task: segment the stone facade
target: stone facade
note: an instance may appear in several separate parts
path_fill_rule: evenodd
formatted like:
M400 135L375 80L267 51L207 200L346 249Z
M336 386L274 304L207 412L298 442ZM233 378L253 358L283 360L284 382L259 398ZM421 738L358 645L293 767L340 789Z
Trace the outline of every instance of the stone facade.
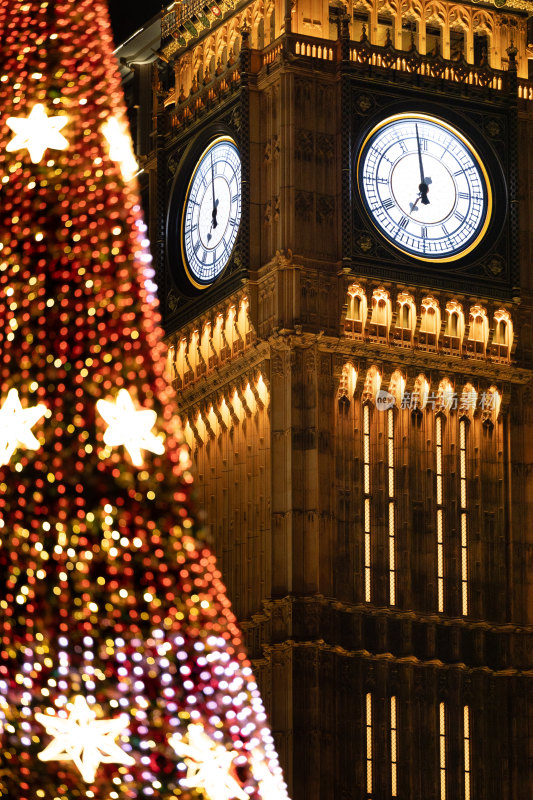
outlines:
M197 494L260 680L293 799L529 800L533 793L532 749L533 497L533 270L533 87L527 80L527 16L533 5L516 0L505 8L441 2L351 2L346 6L305 0L217 4L202 14L189 2L165 15L159 72L175 80L166 90L157 79L156 147L145 162L150 178L150 224L169 346L169 374L177 390L179 412L196 462ZM359 219L351 173L358 134L372 116L402 100L469 117L501 167L508 193L497 240L459 269L409 268ZM225 124L240 148L243 166L243 213L237 248L221 280L196 295L181 292L166 257L165 222L173 177L186 155L188 143L215 122Z

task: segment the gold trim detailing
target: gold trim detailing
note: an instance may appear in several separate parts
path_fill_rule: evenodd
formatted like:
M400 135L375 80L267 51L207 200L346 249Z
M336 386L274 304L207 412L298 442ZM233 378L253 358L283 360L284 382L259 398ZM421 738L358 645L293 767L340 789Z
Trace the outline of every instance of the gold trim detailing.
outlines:
M356 165L356 174L357 186L360 197L365 203L365 194L360 184L359 175L360 163L369 140L380 130L391 123L401 120L421 120L431 122L445 129L460 140L471 154L481 173L485 182L487 197L487 210L485 220L475 239L471 242L469 246L457 253L441 258L426 257L417 255L399 245L383 233L382 228L377 225L369 211L365 208L367 214L372 224L382 237L399 251L417 260L430 264L450 263L465 257L477 247L485 235L492 219L493 202L492 187L485 167L475 148L463 134L447 122L431 115L413 112L406 112L393 115L384 119L372 128L365 138L360 148Z
M234 251L238 234L238 229L234 244L225 264L218 274L208 283L199 283L191 273L186 254L184 250L184 232L185 212L190 193L191 187L197 172L204 159L211 150L218 144L222 142L228 142L234 146L240 159L241 160L239 149L235 141L230 136L220 135L211 141L202 153L198 159L188 184L182 208L180 226L180 248L182 257L182 261L187 277L193 286L200 290L210 288L216 280L218 280L225 270L229 262ZM242 188L241 190L241 201L242 199ZM241 220L239 219L239 229ZM242 207L241 209L241 218L242 216Z

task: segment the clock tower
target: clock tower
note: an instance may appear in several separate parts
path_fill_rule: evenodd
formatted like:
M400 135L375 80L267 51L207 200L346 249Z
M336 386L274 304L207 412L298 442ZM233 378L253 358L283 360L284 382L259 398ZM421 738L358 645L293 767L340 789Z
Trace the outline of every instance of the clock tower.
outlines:
M528 800L533 794L532 753L533 335L533 84L528 81L528 19L533 3L525 0L470 3L441 0L294 0L184 0L166 9L153 84L156 111L153 149L148 156L150 227L169 349L168 370L176 388L185 435L195 455L197 491L236 613L246 632L293 800Z

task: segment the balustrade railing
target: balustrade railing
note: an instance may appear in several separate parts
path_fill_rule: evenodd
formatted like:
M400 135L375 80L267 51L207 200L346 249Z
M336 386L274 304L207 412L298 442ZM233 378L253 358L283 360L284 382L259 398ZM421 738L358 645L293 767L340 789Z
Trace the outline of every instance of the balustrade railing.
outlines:
M379 46L370 44L368 40L360 42L342 42L290 33L281 36L261 51L254 51L251 68L253 72L263 68L270 70L285 56L301 59L311 59L330 63L332 68L344 58L357 70L361 69L370 74L384 70L431 78L497 93L507 91L512 87L512 78L516 81L518 100L533 101L533 82L523 79L517 79L515 74L509 71L492 69L489 65L478 66L468 63L463 59L457 61L445 60L441 55L423 55L414 49L407 51L397 50L391 46ZM179 101L173 116L188 108L192 114L194 108L203 105L233 87L240 78L239 65L237 61L220 75L213 75L199 84L193 85L188 97Z

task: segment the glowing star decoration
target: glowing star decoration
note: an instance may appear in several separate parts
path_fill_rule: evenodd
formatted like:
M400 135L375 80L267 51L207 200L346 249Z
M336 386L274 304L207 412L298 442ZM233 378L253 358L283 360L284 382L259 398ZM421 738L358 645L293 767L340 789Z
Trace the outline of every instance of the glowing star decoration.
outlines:
M6 146L7 152L13 152L23 149L28 149L32 163L39 163L47 149L63 150L68 147L69 142L59 131L64 127L68 120L67 115L48 117L44 106L39 103L34 105L28 117L8 117L7 122L8 127L14 131L15 135Z
M138 165L132 150L131 138L129 134L121 125L117 118L111 117L104 122L101 128L102 133L106 140L109 146L109 158L120 165L122 176L125 181L129 181L138 171Z
M157 420L157 415L155 411L148 409L136 409L129 393L126 389L121 389L117 394L116 402L108 401L102 399L97 401L97 410L109 426L104 435L104 443L111 447L123 445L129 454L133 464L137 467L143 467L141 448L160 455L164 452L164 446L161 440L151 432Z
M262 800L287 800L287 794L285 785L280 774L273 774L270 770L265 760L260 751L254 750L252 754L251 764L252 768L252 773L258 784L259 792Z
M54 737L52 741L38 756L41 761L72 761L80 772L84 781L88 783L94 782L97 770L101 763L114 763L130 766L135 764L135 760L121 749L114 741L128 724L124 717L108 720L96 720L96 714L89 707L84 696L76 696L68 718L47 715L40 713L35 714L36 720L45 727L47 733Z
M224 746L213 741L205 732L202 724L189 724L188 729L188 744L176 733L169 738L169 742L178 756L183 757L188 769L187 776L179 781L183 787L196 789L202 792L207 800L249 800L249 796L230 773L232 762L238 755L236 751L228 751Z
M12 455L18 447L33 450L39 449L40 443L30 429L43 417L47 410L46 406L42 404L24 409L21 404L17 389L12 388L9 392L0 411L0 466L8 465Z

